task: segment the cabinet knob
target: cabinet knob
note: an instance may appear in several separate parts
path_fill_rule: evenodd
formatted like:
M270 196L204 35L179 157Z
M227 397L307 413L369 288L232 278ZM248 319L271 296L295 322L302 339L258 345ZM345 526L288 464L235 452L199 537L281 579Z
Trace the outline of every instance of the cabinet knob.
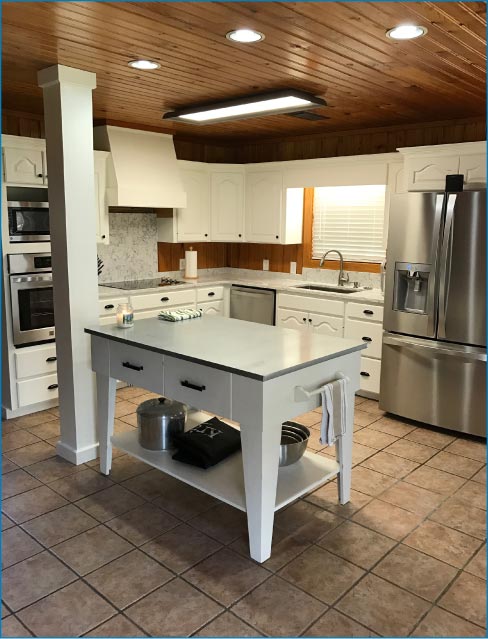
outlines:
M305 322L307 321L307 318L306 317L302 318L304 323Z
M279 236L278 235L274 236L277 238L275 239L279 239Z
M42 175L44 174L40 173L36 175L36 177L41 178L44 176Z
M308 320L309 323L312 323L312 319L310 317Z
M105 239L106 237L106 235L103 235L102 234L101 239Z
M239 239L241 236L242 238L242 234L238 234Z
M206 233L203 235L206 237L208 237L208 234Z

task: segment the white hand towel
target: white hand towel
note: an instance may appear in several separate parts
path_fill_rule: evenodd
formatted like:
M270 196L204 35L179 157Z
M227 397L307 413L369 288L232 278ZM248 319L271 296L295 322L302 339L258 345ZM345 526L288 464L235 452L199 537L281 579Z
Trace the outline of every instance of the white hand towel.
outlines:
M346 379L339 379L324 385L321 392L322 404L322 417L320 441L322 445L330 446L334 444L337 438L344 434L347 422Z

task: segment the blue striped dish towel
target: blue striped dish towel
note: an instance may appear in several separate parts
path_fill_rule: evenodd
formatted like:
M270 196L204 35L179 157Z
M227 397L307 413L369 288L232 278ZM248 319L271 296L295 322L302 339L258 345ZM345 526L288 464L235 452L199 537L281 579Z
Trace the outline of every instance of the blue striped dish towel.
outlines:
M345 433L347 421L346 379L338 379L330 383L324 385L321 392L322 402L322 416L320 440L320 444L330 446L334 444L337 438Z
M202 310L197 310L190 308L180 308L182 309L170 310L164 310L160 311L158 316L161 320L173 322L181 321L189 319L197 318L201 317L203 313Z

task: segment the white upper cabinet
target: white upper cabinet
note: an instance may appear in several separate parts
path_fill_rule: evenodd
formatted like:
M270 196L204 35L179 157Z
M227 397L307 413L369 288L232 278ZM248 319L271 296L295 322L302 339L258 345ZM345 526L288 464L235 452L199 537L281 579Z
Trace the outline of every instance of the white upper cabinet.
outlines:
M211 241L219 241L242 242L244 238L244 169L233 170L211 169Z
M186 208L176 209L177 221L177 242L199 242L210 241L210 228L211 224L210 213L210 191L209 174L207 166L201 163L185 162L181 162L181 173L184 189L187 195L187 204Z
M3 147L4 161L4 182L11 184L36 185L47 185L47 168L45 151L35 146L31 148L23 148Z
M283 176L281 171L268 171L256 169L252 171L248 171L246 177L246 200L245 227L246 241L264 243L281 243L280 239L283 202Z
M406 187L408 191L418 191L441 190L445 189L445 181L446 175L455 174L464 174L464 183L467 187L484 186L486 182L486 151L484 142L465 143L418 147L403 148L398 150L404 155Z
M94 151L94 158L95 196L96 206L95 210L96 214L96 239L98 244L109 244L109 222L108 207L106 193L106 184L107 158L111 155L107 152Z

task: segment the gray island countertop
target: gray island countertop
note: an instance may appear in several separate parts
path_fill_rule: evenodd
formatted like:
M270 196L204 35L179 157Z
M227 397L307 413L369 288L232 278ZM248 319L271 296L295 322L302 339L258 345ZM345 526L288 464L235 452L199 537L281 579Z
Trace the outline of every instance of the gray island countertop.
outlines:
M204 316L200 318L175 322L162 321L157 318L137 320L133 328L123 329L113 326L93 326L84 329L87 333L141 348L180 358L263 381L365 348L366 344L359 340L340 338L259 324L229 318Z

